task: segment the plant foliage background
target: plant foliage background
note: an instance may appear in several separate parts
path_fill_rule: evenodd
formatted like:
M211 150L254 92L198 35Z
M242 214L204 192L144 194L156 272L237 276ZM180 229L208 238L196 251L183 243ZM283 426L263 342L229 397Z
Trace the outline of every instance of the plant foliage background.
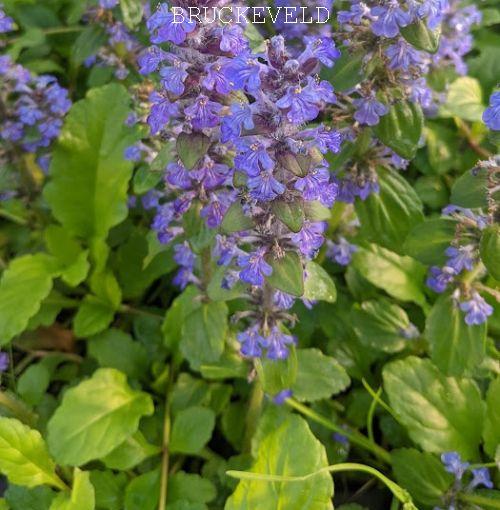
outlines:
M499 147L500 11L497 1L335 2L327 25L263 25L202 27L188 23L173 27L167 7L132 0L43 0L4 0L0 13L0 384L0 509L23 510L228 510L499 509L500 373L498 342L500 327Z

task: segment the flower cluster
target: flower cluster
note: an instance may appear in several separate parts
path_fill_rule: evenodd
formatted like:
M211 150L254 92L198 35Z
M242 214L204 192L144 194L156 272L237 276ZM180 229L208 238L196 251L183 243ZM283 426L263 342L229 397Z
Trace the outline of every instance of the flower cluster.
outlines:
M491 216L460 207L452 205L443 208L443 215L453 218L456 222L456 234L452 245L447 248L445 252L447 260L443 267L434 266L430 268L427 283L428 287L438 293L442 293L447 290L450 285L457 285L453 295L460 308L465 314L465 322L469 325L475 325L484 323L489 315L493 314L493 309L475 289L462 285L458 278L462 273L473 271L479 261L479 244L481 233L493 220Z
M8 55L0 56L0 76L3 82L0 92L0 110L3 122L0 128L0 140L6 143L6 148L19 146L27 152L36 153L48 147L58 135L62 126L63 118L71 106L67 90L61 87L54 77L47 75L35 76L23 66L14 63ZM45 157L42 161L46 161Z
M0 34L4 33L8 33L14 29L14 20L10 17L4 12L2 4L0 4Z
M295 301L291 295L268 283L268 279L281 262L292 258L301 274L307 261L313 258L324 242L325 222L318 221L314 211L331 207L336 199L339 186L330 175L324 153L340 151L341 134L320 122L311 128L307 123L318 119L323 109L337 101L332 86L316 76L321 65L332 66L339 53L330 37L316 37L308 40L301 52L288 52L283 36L272 37L263 53L253 54L242 25L195 22L186 18L183 24L173 22L173 15L166 4L161 4L147 22L153 44L139 57L140 71L156 80L159 86L150 96L150 111L147 119L151 134L164 140L176 139L176 154L165 170L165 192L159 203L153 225L161 242L180 241L175 248L175 258L181 269L175 280L182 287L189 283L204 284L194 273L200 270L196 249L185 239L183 219L190 210L200 214L209 229L223 228L216 237L213 252L219 266L225 268L222 286L229 289L236 284L245 286L255 309L245 315L249 327L237 337L245 356L260 356L265 352L270 359L285 358L294 339L283 331L283 320L292 318L286 312ZM129 157L145 152L144 143L127 151ZM171 42L168 52L158 45Z
M455 452L446 452L441 455L441 460L447 472L454 475L455 481L452 488L446 498L447 509L452 510L456 509L457 497L460 492L470 492L475 489L482 486L489 489L493 489L493 483L488 469L484 467L473 468L469 463L463 461L459 453ZM464 478L468 475L469 480L466 485ZM435 507L434 510L442 510L441 508Z
M489 107L485 111L483 115L483 120L487 127L493 131L500 131L500 90L499 92L495 92L491 95Z
M115 77L120 80L124 80L129 74L131 69L136 69L137 56L143 48L141 44L124 23L118 18L118 14L115 10L119 3L118 0L99 0L99 7L90 9L86 16L88 23L94 24L98 24L103 27L107 37L106 44L100 47L96 54L89 56L85 61L85 66L109 67L114 70ZM149 13L148 2L144 2L144 8L145 16Z

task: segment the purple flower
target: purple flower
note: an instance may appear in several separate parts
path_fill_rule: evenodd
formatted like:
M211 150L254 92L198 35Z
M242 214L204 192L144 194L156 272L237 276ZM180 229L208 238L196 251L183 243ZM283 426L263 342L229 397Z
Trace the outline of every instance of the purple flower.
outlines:
M8 369L9 365L9 356L7 353L3 352L0 351L0 373L4 372Z
M244 138L246 139L237 140L235 144L239 154L235 158L234 163L236 168L244 171L250 176L255 176L260 174L261 170L272 170L274 167L274 162L268 154L266 146L256 138L254 139Z
M387 0L384 5L376 6L371 9L371 14L377 18L373 23L371 27L374 34L378 36L382 36L390 38L396 37L399 33L399 28L404 27L410 24L412 20L411 14L401 8L398 0Z
M374 126L378 124L381 116L385 115L389 112L389 108L378 100L373 96L367 98L355 99L353 102L357 109L354 115L355 120L362 124L370 126Z
M218 258L217 264L220 265L226 266L230 265L233 259L243 252L238 248L237 243L237 237L228 237L220 235L216 235L216 243L213 252L214 257Z
M168 54L157 46L153 46L155 45L149 47L144 51L141 54L138 59L138 63L140 67L139 72L145 75L155 72L159 68L160 64L168 58Z
M220 37L220 50L227 53L231 53L234 55L238 55L244 52L248 51L249 44L247 39L245 37L241 27L237 25L232 26L227 26L220 28L216 31L216 35Z
M189 268L193 268L195 263L195 256L190 247L188 243L185 240L182 244L177 244L174 248L174 254L173 258L175 262L181 266Z
M336 262L340 265L345 266L349 265L352 259L352 255L358 250L357 246L351 244L343 237L339 237L337 244L330 241L328 243L327 257L328 257Z
M208 64L204 67L207 74L202 82L203 86L208 90L216 90L220 94L224 95L228 94L231 90L231 85L229 81L224 72L224 64L217 62L212 64Z
M490 98L490 105L485 111L483 115L483 121L491 130L496 131L500 131L500 91L492 94Z
M311 201L319 199L322 189L329 184L330 175L328 168L324 166L313 168L309 172L305 177L297 179L294 185L295 189L302 192L302 196L306 201Z
M251 357L260 357L262 353L262 346L264 342L264 338L260 335L258 326L255 325L242 332L237 335L237 339L241 346L241 352L244 356Z
M150 100L152 104L149 117L147 121L151 129L151 134L155 135L160 132L169 121L171 117L179 115L179 109L177 104L171 102L165 97L155 92L150 95Z
M298 58L299 62L303 63L312 58L319 60L322 64L328 67L332 67L334 63L341 55L340 51L336 48L335 43L331 37L306 37L307 46L303 53Z
M293 393L294 392L290 389L285 389L276 394L273 398L273 402L277 405L283 405L287 399L292 397Z
M295 124L301 124L308 121L313 120L319 115L319 109L318 105L321 101L321 97L316 92L313 88L308 85L306 87L296 86L288 87L286 94L275 103L280 109L290 109L287 113L287 117L289 121Z
M465 318L466 325L479 325L485 323L488 316L492 315L493 311L493 307L488 304L477 292L473 291L470 300L460 303L460 309L466 313Z
M294 297L282 291L276 290L274 294L273 300L275 305L279 308L283 310L287 310L291 308L295 301Z
M14 22L12 18L6 15L2 8L2 6L0 3L0 34L2 33L6 33L12 31L14 28Z
M134 145L134 146L127 147L124 152L124 158L129 161L136 162L140 161L141 157L141 150L138 146Z
M101 8L106 9L111 9L118 5L118 0L99 0L99 4Z
M186 70L190 65L177 59L175 59L172 67L163 67L160 72L162 78L161 83L166 90L176 95L180 95L183 94L185 89L184 82L188 75Z
M261 86L260 73L260 65L258 61L247 54L245 54L232 59L225 68L223 72L234 90L242 89L251 94L258 92Z
M433 29L437 27L442 20L446 10L448 6L448 0L426 0L417 8L417 13L420 18L427 18L427 24L429 28Z
M283 194L285 190L285 186L274 177L271 170L262 170L256 175L250 176L247 182L248 187L250 190L250 196L256 200L267 201L271 201L279 195Z
M239 256L237 261L240 268L244 268L238 273L241 280L252 285L261 286L263 285L265 276L270 276L272 272L272 267L265 261L264 257L266 254L266 248L262 247L252 253Z
M212 101L206 96L201 93L191 106L185 108L184 113L191 122L194 129L199 130L216 126L220 122L220 118L219 114L222 108L220 104Z
M305 220L302 229L297 233L292 236L292 242L298 247L300 252L306 257L313 258L324 242L324 238L323 234L325 230L326 226L324 222L312 222Z
M349 11L339 11L337 17L339 24L352 23L358 25L362 23L363 19L372 19L370 7L366 5L366 3L359 0L353 0L352 4Z
M333 434L333 438L336 442L341 444L342 446L347 447L349 446L349 441L347 437L340 433L336 432Z
M444 465L446 471L450 473L455 475L456 480L461 480L465 471L469 468L469 463L463 462L460 456L457 452L446 452L441 455L441 460Z
M287 345L291 345L295 343L294 337L285 334L280 331L277 326L274 326L271 331L270 335L266 338L264 346L267 347L267 358L275 360L282 359L287 359L289 352Z
M333 153L337 153L340 152L342 141L342 137L341 133L330 128L326 126L321 125L314 130L314 138L314 142L322 154L326 154L329 151ZM313 130L310 130L311 133Z
M190 175L183 165L176 163L172 163L167 164L166 173L166 180L171 186L182 189L186 190L191 187L191 180Z
M409 67L421 63L421 58L420 53L404 40L400 40L390 46L386 49L385 53L389 59L389 65L390 69L401 69L407 71Z
M476 257L476 248L472 245L468 245L464 246L460 246L459 248L452 247L448 247L444 253L449 257L447 261L446 266L451 267L454 271L456 275L464 270L470 271L473 269L474 261Z
M456 275L455 269L446 266L442 268L442 269L436 266L432 266L429 271L429 275L426 282L427 286L437 293L441 293L445 291L448 286L453 280Z
M478 468L476 469L472 469L473 478L469 485L469 489L475 488L481 485L489 489L493 489L493 483L490 476L489 470L486 468Z
M198 170L191 171L190 176L192 178L203 184L205 189L213 189L225 183L230 175L229 167L225 164L215 163L210 157L206 157Z
M212 193L210 203L205 206L200 212L200 216L206 219L206 223L209 228L217 228L221 224L225 214L230 206L229 201L224 200L224 195Z
M221 131L221 141L224 143L235 139L240 136L242 132L242 128L249 130L254 128L254 124L253 120L252 111L248 104L234 103L231 106L231 114L222 118Z
M166 3L162 3L158 7L157 11L147 20L147 27L151 34L151 42L158 44L167 42L171 42L178 45L182 43L186 40L187 35L196 29L196 23L191 20L184 9L181 9L181 12L177 12L178 16L175 16L174 13L170 12Z

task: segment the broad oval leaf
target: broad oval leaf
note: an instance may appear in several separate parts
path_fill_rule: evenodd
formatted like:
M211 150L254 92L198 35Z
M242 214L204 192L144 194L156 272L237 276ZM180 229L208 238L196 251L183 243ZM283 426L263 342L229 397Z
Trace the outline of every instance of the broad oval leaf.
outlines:
M215 412L211 409L199 406L193 406L179 412L175 417L172 428L169 447L171 452L192 455L199 453L210 439L215 425Z
M426 21L418 18L416 21L405 27L401 27L400 31L402 36L412 45L416 48L431 53L436 53L439 47L441 33L441 29L439 26L437 29L433 30L429 28Z
M376 136L386 145L395 151L397 154L406 159L414 159L422 133L424 120L421 108L417 103L406 101L399 101L391 106L388 113L381 118L379 123L374 129Z
M305 271L304 292L303 298L315 301L324 301L332 303L335 302L337 295L335 284L332 278L323 267L312 261L307 263Z
M39 312L43 300L49 295L53 285L53 279L56 274L57 263L51 256L40 253L35 255L26 255L13 260L2 276L0 284L0 345L6 344L14 337L22 332L27 328L29 320Z
M58 462L65 465L81 465L92 460L104 457L137 431L140 418L153 413L153 403L150 396L140 391L132 390L127 383L125 375L114 369L98 369L91 378L66 391L61 404L56 410L48 424L48 442L50 450Z
M14 418L0 417L0 472L8 478L11 484L17 484L30 487L46 484L61 489L66 487L57 475L55 471L55 464L49 455L46 445L40 433L30 428Z
M304 419L296 415L291 414L281 421L277 421L260 440L255 462L247 479L241 480L232 496L226 501L225 510L275 510L279 508L290 510L332 510L333 481L330 475L324 472L302 482L270 482L251 479L251 473L291 476L300 476L315 472L328 466L325 449L312 433Z
M482 235L480 243L480 251L481 259L488 271L496 280L500 281L500 229L497 224L485 230Z
M485 356L486 334L486 324L469 326L465 323L463 314L452 297L448 295L439 298L432 308L427 318L425 334L430 345L431 358L437 367L445 374L459 376L471 371L481 363Z
M272 210L278 219L282 222L293 232L299 232L302 228L304 217L304 212L302 203L298 202L287 202L279 200L275 200L272 204Z
M304 279L302 263L297 253L295 252L287 252L284 256L278 259L271 256L266 260L272 267L272 274L267 279L268 283L275 288L291 295L301 297L304 292Z
M383 369L384 386L391 405L397 414L399 422L406 427L411 439L425 451L440 454L447 451L457 451L466 459L476 458L481 437L485 406L478 386L472 379L448 377L444 376L430 361L413 356L387 364Z
M189 134L183 132L177 137L176 148L178 156L186 169L191 171L201 158L205 156L210 146L210 139L202 133L193 132Z
M484 424L483 436L485 445L486 452L493 458L497 455L498 447L500 443L500 377L498 377L493 381L491 382L487 392L486 399L487 408L486 412L486 416Z
M74 104L66 119L58 144L54 150L50 172L51 180L45 189L44 193L54 216L72 235L89 240L93 238L105 238L111 228L121 222L127 216L127 187L132 174L132 163L124 159L124 150L135 142L137 135L135 130L126 126L125 121L129 112L129 96L124 87L115 83L99 88L90 90L84 99Z
M461 76L454 81L448 88L446 101L441 107L439 112L442 117L456 117L468 121L481 121L483 112L485 108L483 104L481 85L477 79L467 76Z
M487 192L488 172L484 167L473 171L468 171L461 175L453 184L451 191L450 203L459 206L467 208L479 208L488 206ZM498 193L494 198L498 198Z
M412 227L421 223L424 219L422 202L414 190L407 181L393 170L382 168L378 168L380 192L371 195L364 201L356 200L356 212L361 224L360 232L366 240L375 242L401 254L403 243Z
M328 398L345 390L350 385L350 379L344 368L338 363L336 359L325 355L318 349L313 348L309 349L301 349L297 350L297 376L295 382L292 386L293 395L297 400L311 402Z
M86 471L82 471L75 467L71 494L63 493L58 494L50 506L50 510L95 510L95 492L91 482L90 481L90 472Z
M254 225L252 218L244 214L242 205L239 201L235 201L229 208L226 213L222 221L221 226L221 230L226 233L231 233L238 232L246 230L251 229Z

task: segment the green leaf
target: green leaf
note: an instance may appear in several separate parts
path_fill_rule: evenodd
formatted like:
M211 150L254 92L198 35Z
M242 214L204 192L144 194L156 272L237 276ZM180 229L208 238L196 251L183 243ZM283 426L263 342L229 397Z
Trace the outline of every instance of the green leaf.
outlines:
M341 49L342 54L336 61L333 68L323 70L322 74L334 87L335 91L342 92L349 90L359 83L362 77L363 60L365 56L364 52L359 52L352 53L347 46Z
M134 468L146 459L161 452L161 448L148 443L141 432L139 431L129 437L108 454L100 459L109 469L127 471Z
M89 57L96 54L99 49L106 43L107 35L103 27L99 24L93 24L84 28L75 41L71 50L71 62L76 66L80 65Z
M0 472L8 478L10 483L31 487L45 484L61 489L65 487L55 471L55 463L50 457L45 443L39 432L30 428L13 418L0 417Z
M439 506L443 504L444 500L443 498L453 483L455 478L444 469L442 462L432 454L424 453L412 448L406 448L392 451L391 454L391 462L398 483L407 489L415 500L425 505L432 506Z
M265 393L269 395L274 396L284 390L290 389L295 383L297 375L297 356L296 349L292 346L286 359L277 360L265 358L255 360L255 366L260 382Z
M398 416L398 421L405 426L411 439L425 451L439 454L446 451L457 451L466 459L477 458L485 407L479 388L473 379L448 377L444 376L430 361L414 357L410 357L387 364L383 371L384 386L389 398L390 403Z
M148 356L146 350L142 344L133 340L131 336L120 330L112 328L100 334L89 339L88 344L88 353L98 361L101 367L114 368L124 373L129 377L137 379L143 377L147 370L148 366Z
M360 248L353 256L353 267L358 270L361 275L374 285L384 290L392 296L403 301L412 301L420 305L425 305L425 297L423 293L423 282L426 272L425 267L415 260L406 256L400 256L386 249L371 243L367 248Z
M172 256L171 251L164 251L156 254L145 267L144 263L148 255L148 242L146 233L138 229L134 229L127 241L119 247L117 254L117 273L120 285L125 299L137 298L141 296L154 281L162 276L167 274L174 269L175 265Z
M399 101L390 107L388 114L382 116L379 123L374 129L376 136L386 145L395 151L397 154L406 159L414 159L422 133L424 120L421 108L417 103L406 101Z
M193 169L201 158L205 156L211 144L210 139L205 135L201 133L195 132L189 134L183 132L177 137L176 148L178 156L186 169L189 170Z
M304 220L304 214L303 205L299 202L287 202L280 200L276 200L272 202L272 211L277 218L283 223L293 232L299 232L302 228Z
M167 312L162 326L162 330L165 344L171 349L175 349L181 341L182 335L182 329L187 317L202 305L199 299L199 292L195 286L188 286L179 296L175 298Z
M114 308L102 300L92 295L87 295L81 303L73 320L74 333L77 337L82 338L88 337L97 334L104 330L109 326L113 319L115 312Z
M132 171L132 163L125 160L123 155L125 148L133 144L137 136L135 130L126 126L125 121L129 112L129 95L122 85L112 84L96 89L90 90L85 99L75 103L67 117L57 145L53 153L51 168L51 180L45 189L45 197L57 219L71 235L89 240L96 238L104 239L111 228L121 222L127 215L127 190Z
M284 421L278 422L260 441L255 462L250 472L286 476L299 476L314 472L326 467L328 463L324 447L315 437L304 420L296 415L288 415ZM333 510L331 499L333 495L333 482L331 476L325 472L302 482L289 483L279 482L265 482L248 479L241 480L232 496L226 501L225 510L275 510L279 508L289 510Z
M3 274L0 284L0 346L7 343L27 328L29 320L39 312L43 300L48 296L52 288L57 266L53 258L45 254L40 253L35 255L26 255L13 260Z
M430 345L431 358L435 364L444 374L458 376L472 371L481 363L485 356L486 334L487 327L485 323L480 325L469 326L465 323L463 314L459 309L457 304L451 296L441 296L433 306L427 318L425 334Z
M239 201L235 201L229 208L226 213L222 221L221 226L222 231L229 234L231 233L238 232L251 229L254 225L252 218L244 214L242 205Z
M447 259L445 251L450 245L455 235L457 223L454 219L437 218L428 220L415 226L410 232L404 243L404 252L422 263L428 265L435 265L440 266L444 264Z
M302 263L297 253L295 252L286 252L284 256L280 258L268 257L267 261L272 267L272 274L267 279L268 283L275 288L292 295L300 297L304 294L304 280Z
M90 480L90 473L82 471L75 467L71 494L61 493L54 499L50 507L50 510L95 510L95 492Z
M330 209L324 206L318 201L306 201L304 204L304 213L306 218L312 221L327 221L331 219L332 214Z
M61 404L54 413L48 424L48 443L51 451L58 462L67 465L80 465L105 456L137 431L140 418L153 413L153 404L150 396L140 391L132 390L127 384L125 375L114 369L98 369L91 378L66 391Z
M486 403L487 407L483 433L484 443L485 450L491 458L494 458L500 442L500 377L498 377L490 383L486 397Z
M304 291L303 297L306 299L316 301L325 301L331 303L335 302L337 295L335 284L330 275L318 264L312 261L311 261L306 264L305 272Z
M439 27L434 30L430 29L427 24L427 20L418 19L416 21L405 27L401 27L400 31L402 36L413 46L418 49L431 53L436 53L439 47L441 32L441 28Z
M448 91L446 101L440 108L439 113L442 117L456 117L468 121L481 121L483 112L485 108L483 104L481 85L477 80L468 76L463 76L458 78L448 87Z
M133 185L134 193L140 195L144 194L156 186L161 180L164 174L164 170L168 164L174 159L175 147L175 143L171 141L163 142L161 148L156 157L151 164L140 165L133 177Z
M407 345L408 341L403 335L411 324L405 311L388 299L380 298L377 300L366 301L358 305L354 305L350 316L354 329L360 340L363 344L374 349L390 353L402 351Z
M128 485L125 492L125 501L124 510L156 510L158 506L160 483L160 476L159 469L157 469L140 475L132 479Z
M297 352L297 361L298 367L296 381L292 386L293 396L300 401L313 402L318 400L327 399L345 390L350 385L350 379L345 370L334 358L326 356L318 349L299 349Z
M141 21L143 17L144 11L143 3L139 0L120 0L120 5L124 21L126 25L130 28L135 28Z
M426 141L429 163L436 174L445 174L452 169L456 168L460 163L459 159L463 156L459 154L460 148L460 139L455 130L436 122L426 121L426 125L424 131Z
M393 170L378 168L380 192L370 195L365 201L357 200L355 207L361 226L360 232L364 239L380 244L396 252L400 253L404 241L413 226L420 224L424 219L423 212L423 206L417 194L407 181Z
M180 347L181 352L194 369L198 369L201 364L205 363L216 362L221 356L224 350L225 341L228 324L228 308L224 302L211 302L203 304L185 317L185 320L182 326L182 337Z
M246 288L243 282L238 281L229 289L222 286L223 280L226 275L228 270L226 266L215 266L215 270L213 271L213 275L207 288L207 294L211 301L227 301L235 299L245 294L245 290Z
M215 425L215 413L210 409L199 406L194 406L183 410L178 413L174 420L170 440L170 451L173 453L178 453L190 455L195 455L199 453L210 439Z
M5 510L48 510L55 495L53 491L47 486L39 486L31 489L13 484L9 484L9 486L4 494L5 500L9 505Z
M97 509L116 510L123 510L123 497L127 480L127 475L124 473L115 474L110 471L102 471L94 470L90 472L90 481L95 491L95 504Z
M39 404L50 383L50 372L48 368L40 363L38 363L28 367L19 378L17 384L17 392L23 399L26 403L32 406Z
M481 259L488 271L496 280L500 281L500 229L498 225L494 225L483 231L480 243L480 251Z
M178 501L186 501L192 503L208 503L214 500L216 496L216 489L212 482L196 474L189 474L181 471L170 476L168 480L168 504Z
M487 170L483 168L472 171L468 171L461 175L453 184L451 191L450 203L456 205L467 208L479 208L488 206L487 194L488 176Z

